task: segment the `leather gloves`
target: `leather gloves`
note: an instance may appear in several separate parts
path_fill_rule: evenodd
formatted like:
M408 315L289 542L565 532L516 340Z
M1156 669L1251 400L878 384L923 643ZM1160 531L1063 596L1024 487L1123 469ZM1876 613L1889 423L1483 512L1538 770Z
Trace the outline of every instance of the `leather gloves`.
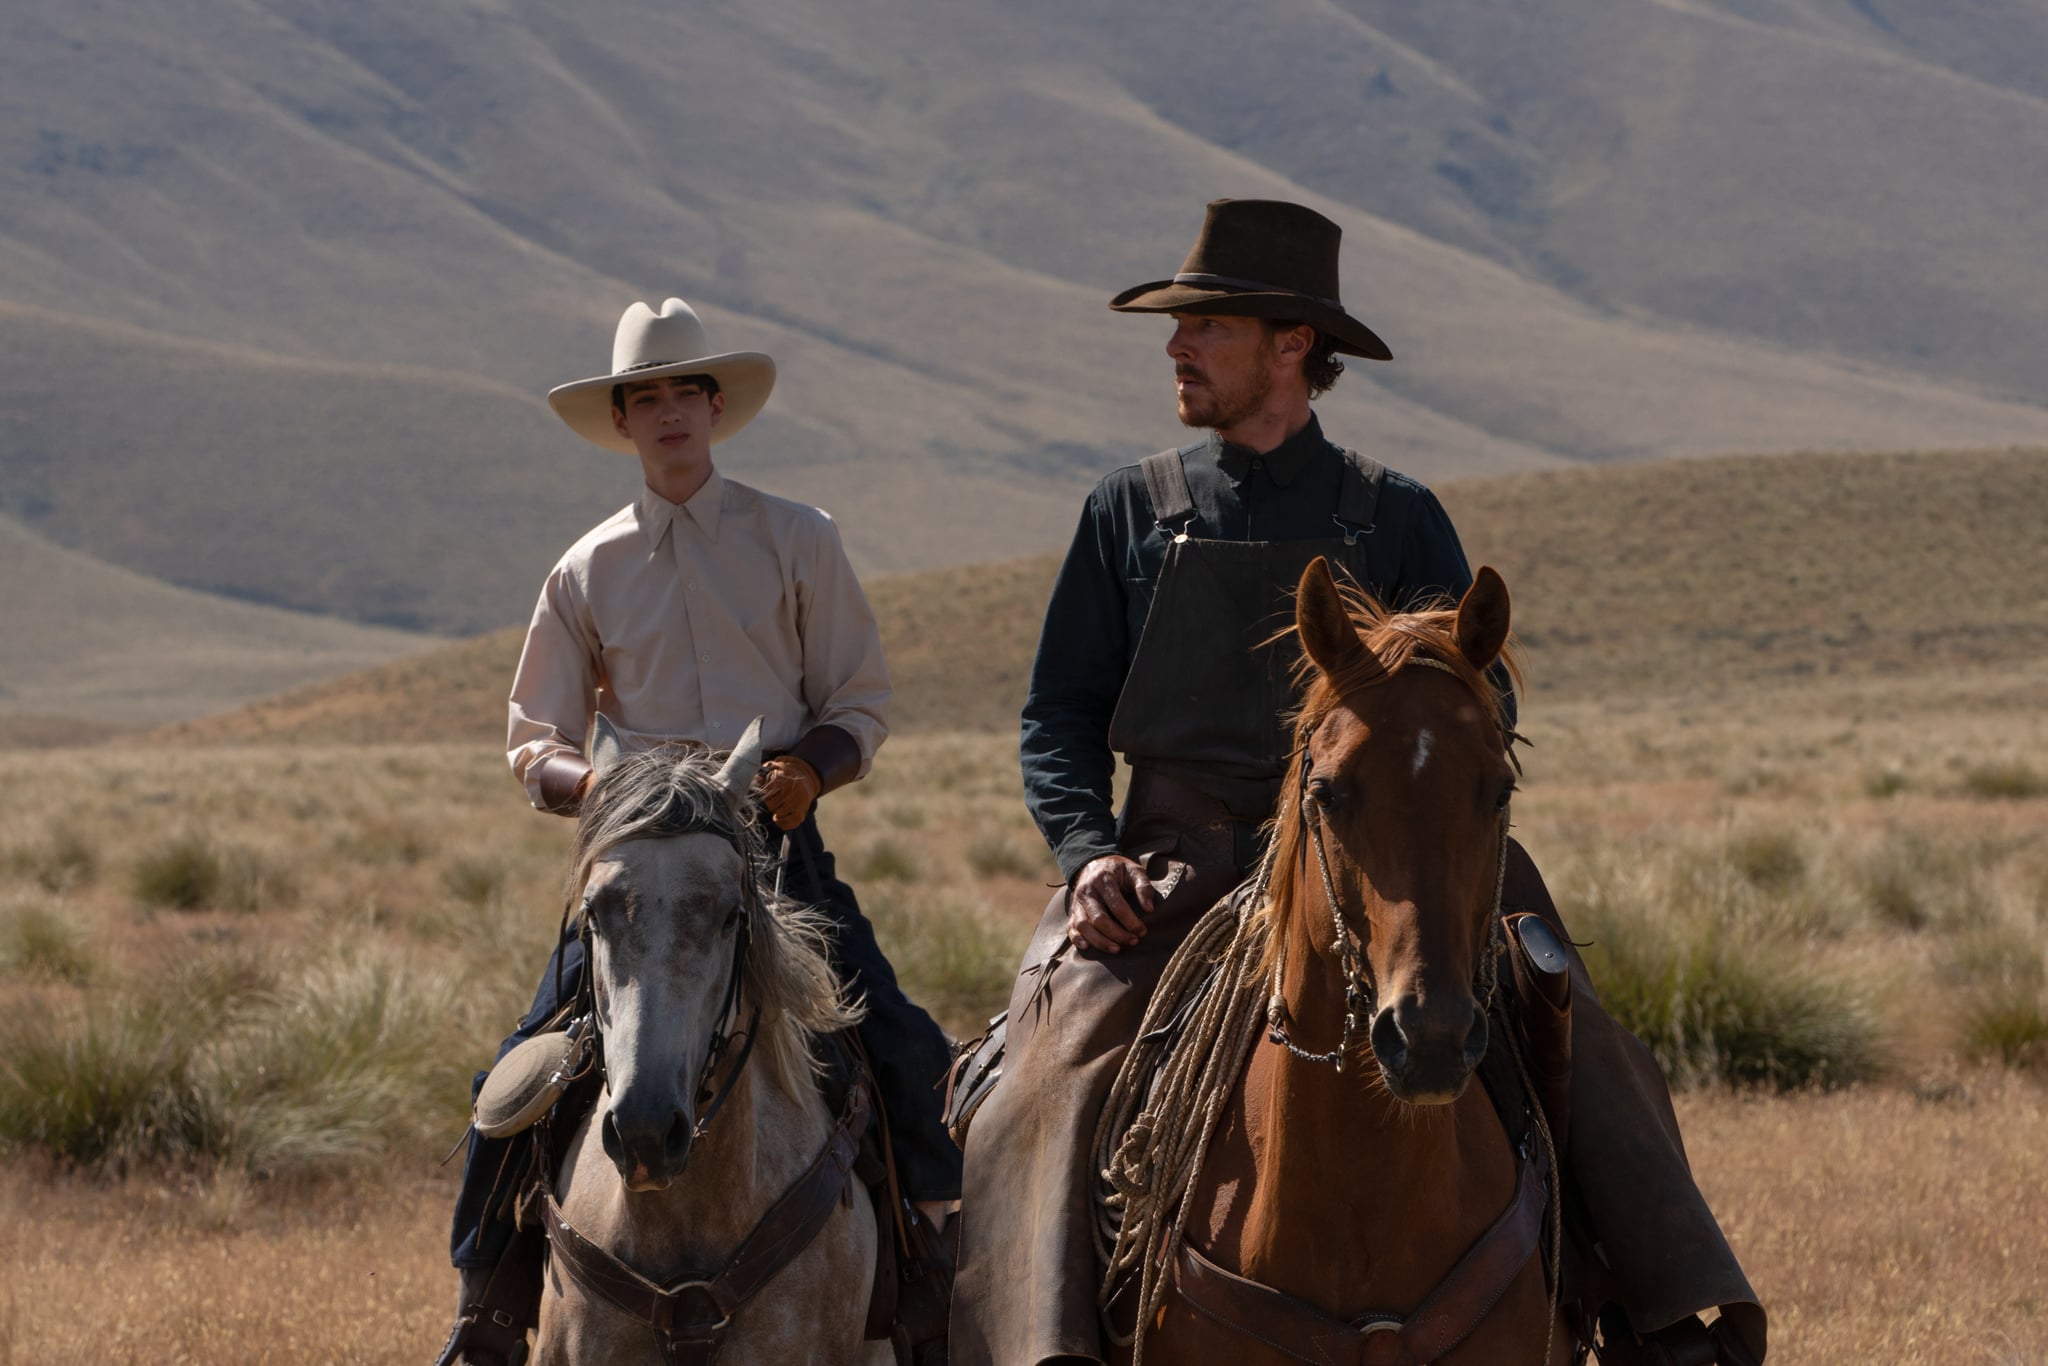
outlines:
M817 771L809 762L792 753L769 760L763 764L757 777L757 784L763 804L775 826L786 831L794 829L803 822L813 803L823 790L823 784Z

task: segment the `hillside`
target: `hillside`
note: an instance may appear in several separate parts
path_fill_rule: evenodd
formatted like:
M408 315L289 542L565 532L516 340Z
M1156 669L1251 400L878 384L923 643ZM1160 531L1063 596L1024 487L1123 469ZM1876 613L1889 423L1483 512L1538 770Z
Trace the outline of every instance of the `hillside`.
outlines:
M177 588L55 546L6 517L0 521L0 642L0 742L54 743L68 731L94 736L104 728L151 724L236 705L244 699L426 650L441 643L440 639L224 600Z
M539 404L547 386L597 370L622 303L679 291L703 305L717 344L773 351L784 378L766 418L725 453L734 472L833 509L864 572L877 574L1030 553L1063 538L1074 501L1094 473L1173 439L1159 324L1108 314L1108 294L1176 266L1211 195L1279 195L1314 202L1346 225L1346 297L1393 342L1395 365L1355 368L1326 405L1332 430L1436 481L1601 461L1797 449L1961 448L2047 443L2048 267L2031 238L2048 196L2048 24L2020 0L1920 12L1897 0L1709 0L1680 6L1561 0L1535 21L1504 0L1413 7L1368 0L992 7L891 0L851 9L798 0L675 9L605 0L570 20L539 2L208 7L181 0L132 13L23 0L0 32L0 510L62 545L182 585L365 621L464 633L519 621L546 560L634 486L631 468L578 445Z
M1543 473L1450 484L1441 490L1475 563L1493 563L1509 581L1535 699L1642 698L1834 677L1910 677L2048 660L2048 536L2048 451L1727 458ZM1056 556L877 579L870 587L897 682L899 730L1013 728ZM182 741L501 739L503 700L522 635L517 628L164 732Z

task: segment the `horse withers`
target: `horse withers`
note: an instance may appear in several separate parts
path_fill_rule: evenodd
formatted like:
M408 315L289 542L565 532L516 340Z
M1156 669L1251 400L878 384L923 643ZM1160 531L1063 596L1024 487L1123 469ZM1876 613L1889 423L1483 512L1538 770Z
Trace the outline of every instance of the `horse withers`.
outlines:
M832 975L823 918L778 896L768 875L748 791L762 759L757 722L722 766L703 753L663 749L628 755L600 718L595 776L579 825L570 903L588 938L591 991L604 1072L603 1092L569 1139L551 1188L540 1193L551 1245L535 1357L545 1363L676 1363L891 1362L888 1341L863 1341L877 1252L877 1221L868 1193L850 1171L868 1097L856 1086L836 1113L821 1089L814 1049L819 1035L849 1027L858 1016Z
M1545 1245L1555 1220L1555 1159L1532 1106L1506 1112L1471 1078L1489 1049L1508 1046L1488 1008L1504 972L1500 906L1515 771L1499 693L1486 674L1509 655L1509 598L1499 575L1484 568L1456 610L1387 614L1359 596L1346 601L1320 559L1303 574L1296 606L1306 688L1295 731L1296 755L1274 830L1263 905L1244 911L1223 963L1245 1005L1217 1030L1241 1037L1209 1080L1213 1104L1191 1086L1182 1114L1152 1114L1144 1123L1161 1135L1206 1122L1181 1172L1140 1178L1160 1183L1125 1216L1130 1277L1115 1294L1137 1302L1130 1353L1178 1363L1565 1363L1575 1344L1546 1279Z

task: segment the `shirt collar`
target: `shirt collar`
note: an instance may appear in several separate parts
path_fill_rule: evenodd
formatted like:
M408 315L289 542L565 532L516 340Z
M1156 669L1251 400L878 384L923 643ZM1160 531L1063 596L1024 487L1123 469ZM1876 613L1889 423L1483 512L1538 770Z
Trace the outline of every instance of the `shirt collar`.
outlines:
M1248 477L1253 459L1262 461L1265 472L1281 487L1289 487L1314 455L1328 448L1317 418L1312 412L1308 422L1297 432L1271 450L1263 453L1223 440L1213 433L1211 438L1222 470L1235 483L1241 483Z
M651 554L659 549L673 522L680 516L687 516L708 536L716 540L726 481L715 468L707 480L691 497L681 504L671 502L644 484L635 510L638 524Z

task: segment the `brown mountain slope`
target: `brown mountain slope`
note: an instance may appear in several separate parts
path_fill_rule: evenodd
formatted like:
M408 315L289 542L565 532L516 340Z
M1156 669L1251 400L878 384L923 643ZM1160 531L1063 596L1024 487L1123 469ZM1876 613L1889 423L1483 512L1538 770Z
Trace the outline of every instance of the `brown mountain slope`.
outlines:
M1394 342L1393 367L1357 366L1326 405L1333 432L1436 480L1599 459L1771 450L2048 442L2036 377L2048 321L2024 224L2038 220L2042 105L2018 56L2039 49L2018 0L1883 28L1877 6L1659 6L1568 0L1535 24L1500 2L1419 7L1337 4L965 7L896 0L851 9L797 0L689 11L605 0L569 21L545 4L213 7L177 0L128 15L32 0L9 11L0 75L0 507L61 543L170 580L357 618L467 632L520 619L537 565L630 491L631 475L584 452L538 406L546 386L596 369L623 301L678 290L703 304L718 343L774 351L784 376L767 418L728 452L735 473L832 508L869 573L1024 553L1057 540L1092 474L1173 439L1158 326L1105 311L1112 289L1172 270L1212 193L1306 197L1347 225L1346 296Z
M235 705L245 699L441 646L440 639L220 599L174 587L58 547L4 517L0 519L0 730L0 736L39 743L55 741L66 729L95 735L103 725L154 724Z
M1450 484L1441 490L1474 560L1501 568L1515 597L1516 627L1529 651L1531 705L1554 698L1670 695L1834 675L1903 676L2048 661L2048 539L2048 451L1719 459L1553 472ZM1041 557L879 579L871 587L898 687L898 728L1013 728L1056 558ZM413 740L457 736L495 743L521 632L513 629L165 732L180 740Z

